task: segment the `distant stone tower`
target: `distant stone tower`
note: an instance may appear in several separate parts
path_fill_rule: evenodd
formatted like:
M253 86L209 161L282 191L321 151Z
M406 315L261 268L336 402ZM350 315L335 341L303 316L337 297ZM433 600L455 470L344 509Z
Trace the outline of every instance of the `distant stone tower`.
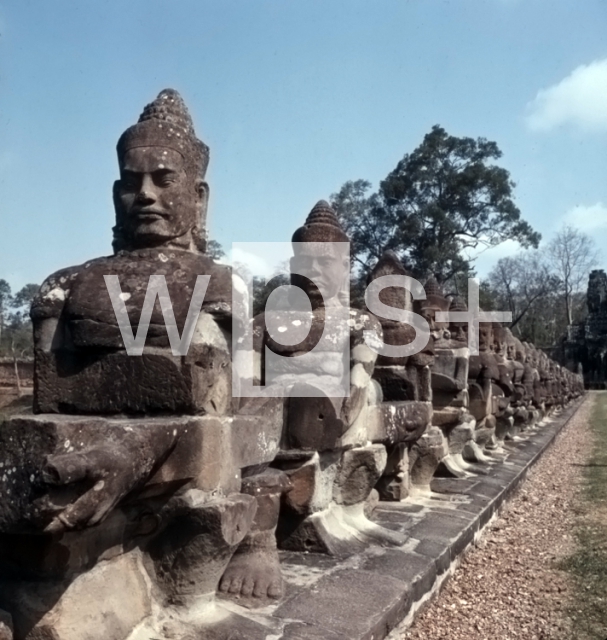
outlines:
M570 325L567 330L567 335L563 343L562 361L570 370L578 372L581 365L583 372L585 387L592 389L607 389L607 275L604 270L592 270L589 275L587 294L587 300L588 314L584 322Z

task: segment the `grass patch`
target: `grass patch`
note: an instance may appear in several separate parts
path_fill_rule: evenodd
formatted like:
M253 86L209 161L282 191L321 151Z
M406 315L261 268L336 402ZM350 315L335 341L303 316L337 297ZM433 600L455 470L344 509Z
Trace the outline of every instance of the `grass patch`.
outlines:
M607 640L607 392L599 392L597 396L590 423L594 438L592 455L584 467L584 483L576 526L576 551L561 563L561 568L569 572L573 578L574 590L574 599L569 614L573 621L573 639L578 640Z

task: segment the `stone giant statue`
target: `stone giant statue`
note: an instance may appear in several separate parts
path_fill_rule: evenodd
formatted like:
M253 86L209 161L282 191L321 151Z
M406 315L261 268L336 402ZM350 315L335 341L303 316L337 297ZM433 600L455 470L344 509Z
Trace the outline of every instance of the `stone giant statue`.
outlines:
M148 630L149 637L183 637L206 623L205 612L235 549L257 525L263 479L241 482L242 471L273 460L280 435L279 416L234 415L231 388L232 275L229 267L218 265L205 253L205 225L209 190L205 178L210 149L195 136L190 116L178 92L165 89L144 110L138 122L123 133L117 145L120 177L114 184L114 254L59 271L47 278L32 306L35 352L35 416L16 417L2 426L0 446L15 473L1 478L4 499L0 507L0 606L12 615L17 640L49 636L61 640L84 637L124 638L137 624ZM154 304L142 354L130 355L114 309L122 301L132 328L137 329L151 276L164 276L176 326L182 336L198 277L209 280L188 351L176 356L169 343L164 291ZM107 277L118 277L119 301L110 299ZM260 429L264 436L264 447L256 446Z

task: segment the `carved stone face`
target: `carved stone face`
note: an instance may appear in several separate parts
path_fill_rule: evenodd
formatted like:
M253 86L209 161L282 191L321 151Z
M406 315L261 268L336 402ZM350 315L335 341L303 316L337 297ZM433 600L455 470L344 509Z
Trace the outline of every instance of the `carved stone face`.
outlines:
M451 337L453 341L463 343L467 345L468 343L468 332L469 328L468 323L464 322L451 322L449 326Z
M493 332L493 350L497 355L506 356L506 343L504 339L504 333L501 328L497 327Z
M344 290L350 270L349 259L340 252L339 244L319 242L304 242L296 244L295 255L291 260L291 270L298 273L293 273L292 282L303 289L308 295L313 304L324 303L335 300L339 293Z
M419 313L427 322L429 326L431 332L436 332L437 324L435 318L436 310L432 307L423 307L419 309Z
M203 220L206 213L208 189L204 182L187 174L184 159L176 150L160 147L139 147L127 150L121 162L121 177L117 185L118 204L122 209L122 216L125 234L134 246L140 247L158 246L184 236Z
M447 340L451 337L449 331L449 323L439 322L436 319L436 313L442 310L437 307L426 305L427 306L420 307L418 312L427 322L431 332L435 340Z
M490 323L479 323L479 351L489 351L491 348L493 340L493 336L492 327Z
M508 360L517 360L516 345L514 341L512 340L507 340L506 347L507 345L507 351L506 355Z

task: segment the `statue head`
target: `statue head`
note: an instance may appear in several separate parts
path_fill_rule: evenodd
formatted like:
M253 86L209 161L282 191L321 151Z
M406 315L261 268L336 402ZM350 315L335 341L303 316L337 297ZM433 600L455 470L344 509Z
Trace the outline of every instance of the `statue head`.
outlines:
M493 335L493 349L496 355L506 357L506 335L504 327L500 323L492 323Z
M491 322L480 322L479 325L479 345L478 343L479 352L488 352L492 350L493 346L493 327Z
M521 341L517 338L513 338L514 343L515 347L515 360L519 362L524 364L526 360L526 352L525 347Z
M468 336L469 326L467 321L451 321L449 324L449 328L451 335L451 339L453 343L461 344L463 346L468 346ZM449 312L468 312L467 306L464 300L458 296L455 296L451 301L449 309Z
M399 346L409 344L415 339L415 329L409 324L383 317L379 318L384 334L384 340L386 344ZM387 250L382 255L368 277L367 284L381 277L388 276L409 276L409 274L396 254L392 250ZM408 289L401 286L389 286L382 289L378 296L380 302L388 306L401 310L412 311L412 296ZM404 365L410 357L404 356L397 358L392 358L380 355L377 361L377 365Z
M547 356L546 356L545 352L540 349L536 349L536 356L538 365L538 369L543 379L548 377L549 364Z
M385 276L409 276L409 274L396 254L391 250L385 250L375 266L367 278L367 285L378 278ZM410 291L401 286L385 287L379 292L378 298L382 303L397 309L406 310L412 310L412 297ZM387 323L402 324L395 320L382 319L382 323Z
M291 283L300 287L307 293L313 306L333 306L341 304L342 299L348 299L349 275L350 271L349 250L349 240L342 228L333 209L326 201L320 200L312 209L303 226L296 230L292 238L294 256L291 260Z
M534 346L533 343L527 342L524 344L526 351L526 363L530 365L532 368L537 369L539 363L538 359L538 355Z
M426 295L426 299L416 301L415 306L419 314L427 321L436 340L449 339L448 323L440 323L436 321L436 313L439 311L449 311L450 302L444 295L442 290L438 282L434 277L429 277L425 284L424 288Z
M114 229L114 250L148 247L171 246L204 252L206 247L205 227L208 198L208 184L204 181L209 157L209 148L196 138L191 117L180 95L171 88L160 92L157 98L145 107L137 123L126 130L116 144L121 178L114 183L114 200L116 211L116 225Z
M509 327L504 329L505 334L506 356L507 360L516 361L516 348L515 339Z

